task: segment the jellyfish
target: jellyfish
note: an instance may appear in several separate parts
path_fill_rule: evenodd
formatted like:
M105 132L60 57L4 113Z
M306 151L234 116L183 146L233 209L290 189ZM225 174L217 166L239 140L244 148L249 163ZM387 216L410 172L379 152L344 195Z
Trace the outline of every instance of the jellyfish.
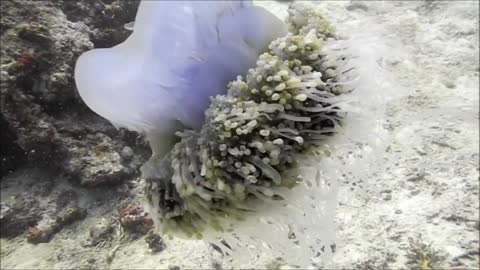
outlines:
M122 43L112 48L93 49L81 55L77 61L75 69L75 80L79 94L88 107L101 116L107 119L114 125L147 134L154 151L160 152L165 144L161 142L162 134L170 134L181 127L197 129L202 125L205 111L209 104L210 97L225 91L225 87L228 82L254 65L259 55L266 50L272 40L286 34L287 29L285 23L263 8L255 6L249 1L142 1L139 6L132 34Z
M385 100L384 95L391 93L378 91L383 71L379 64L380 56L390 48L382 45L382 38L359 35L350 39L341 37L330 22L312 7L299 3L290 5L286 24L266 11L247 2L169 2L143 1L139 8L132 35L123 43L111 49L96 49L81 56L76 65L76 81L81 97L90 108L116 125L147 134L153 151L152 157L140 168L146 183L146 209L154 219L156 227L165 234L180 233L185 237L202 239L222 254L233 253L235 258L250 263L255 254L266 254L286 259L300 268L311 264L315 258L334 254L336 245L333 219L340 175L360 176L365 169L366 159L351 157L373 145L379 135ZM177 143L168 144L161 135L174 133L177 138Z

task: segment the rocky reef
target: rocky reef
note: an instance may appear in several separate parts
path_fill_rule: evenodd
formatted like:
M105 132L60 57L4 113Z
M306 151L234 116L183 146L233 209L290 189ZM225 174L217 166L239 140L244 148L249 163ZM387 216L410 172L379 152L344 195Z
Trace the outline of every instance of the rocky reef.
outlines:
M28 167L39 167L48 171L49 177L37 176L38 182L33 182L24 192L2 193L2 208L0 220L2 237L14 237L26 232L26 237L31 243L47 242L65 226L85 217L87 211L76 203L76 199L58 209L55 202L44 204L42 198L49 195L53 184L52 179L59 176L76 190L77 186L90 187L120 185L128 179L135 179L139 172L138 167L151 154L142 137L135 133L116 129L110 124L89 110L78 97L73 78L74 63L81 53L94 47L110 47L124 40L131 33L123 25L134 20L139 1L2 1L0 32L1 45L0 121L1 136L0 159L0 179L3 189L8 191L14 186L6 177L17 169Z
M81 53L94 47L112 46L124 40L130 32L124 28L124 24L134 20L138 1L39 1L13 1L2 1L1 18L1 109L0 122L2 133L2 145L0 154L1 176L25 164L40 164L53 167L74 177L83 185L94 186L113 183L121 183L123 179L135 175L139 162L129 152L137 148L137 139L135 134L116 130L108 123L88 110L79 98L74 85L73 72L74 63Z

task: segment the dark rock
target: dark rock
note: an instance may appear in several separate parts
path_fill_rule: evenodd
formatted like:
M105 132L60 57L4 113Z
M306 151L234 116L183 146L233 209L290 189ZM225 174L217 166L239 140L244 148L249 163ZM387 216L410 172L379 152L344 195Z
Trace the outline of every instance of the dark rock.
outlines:
M83 209L75 205L71 205L66 207L56 216L56 221L57 225L59 228L72 223L75 221L83 219L86 215L86 211Z
M0 114L0 142L1 140L0 149L0 179L2 179L4 175L16 169L20 164L24 163L25 159L25 154L21 147L16 143L17 138L15 133L8 124L4 118L2 114ZM0 107L2 106L0 103Z
M134 20L140 0L129 0L99 1L87 0L85 1L58 1L57 5L66 15L69 20L74 21L81 21L87 25L92 31L90 38L96 48L104 48L114 46L124 41L131 32L125 29L124 25Z
M109 123L86 108L76 92L73 75L75 61L81 53L92 48L99 39L109 39L110 44L104 46L111 46L124 40L129 34L123 25L134 20L139 1L112 1L108 4L93 0L79 1L47 1L12 0L2 1L0 36L1 47L0 92L1 101L0 122L1 133L0 162L0 177L26 163L50 167L64 171L85 186L97 186L103 184L116 184L137 172L141 162L133 158L124 166L118 152L127 145L118 131ZM110 40L114 35L116 40Z
M57 196L56 203L57 213L55 217L55 231L59 231L63 227L76 221L85 218L86 214L86 210L81 208L79 205L79 198L77 194L74 190L69 189L62 192ZM58 209L62 209L59 212Z
M134 237L138 237L138 236L147 234L153 227L154 224L152 219L148 215L148 213L145 213L142 207L134 204L129 204L119 210L119 220L122 227Z
M42 106L43 110L52 113L60 111L69 104L76 101L76 96L73 77L73 68L75 60L82 52L93 47L89 37L90 31L83 23L71 23L60 10L56 9L47 1L5 1L6 8L2 7L2 17L10 17L15 26L1 35L2 47L2 61L13 63L25 61L24 51L28 51L32 57L35 68L24 68L13 73L9 70L14 79L15 85L8 85L7 94L15 96L11 88L18 87L21 92L15 95L28 94L23 102L32 101ZM22 109L22 105L11 109Z
M166 245L163 240L158 234L153 232L154 231L149 231L146 237L145 236L145 240L149 248L152 253L155 253L163 251L166 247Z
M23 168L15 172L8 174L0 183L0 188L2 192L1 197L0 231L1 237L11 238L16 237L24 233L28 228L36 226L43 220L43 217L55 212L55 208L50 204L51 200L44 195L50 194L53 183L53 173L34 168ZM50 190L46 191L47 187Z
M86 210L79 207L74 203L71 203L63 209L51 219L52 218L43 219L40 224L34 227L30 227L27 232L26 236L28 242L35 244L42 243L48 243L54 235L62 230L62 228L74 222L85 218L86 214Z
M66 190L59 194L56 200L56 207L57 211L58 211L65 208L67 206L71 204L76 204L77 200L78 202L78 197L77 193L73 190L69 189L70 190Z
M134 171L122 164L120 156L116 150L115 151L114 143L111 138L101 133L95 134L88 134L82 141L76 140L67 141L70 152L75 158L71 158L67 163L65 167L68 172L79 179L81 184L85 186L96 186L105 184L118 183L128 177L133 175Z
M86 217L86 210L80 207L79 206L79 198L77 193L73 189L68 189L63 191L57 196L56 200L51 200L42 213L43 218L36 225L29 228L26 233L27 241L36 244L49 242L54 235L62 230L62 228Z
M36 227L30 227L27 232L26 237L28 242L31 243L35 244L42 243L48 243L53 233L47 230L42 230Z
M51 45L53 41L50 34L49 30L45 27L41 25L34 23L30 23L32 24L24 23L26 24L21 24L18 28L18 36L24 39L33 43L40 44L38 45L47 47Z
M6 202L0 202L0 237L5 238L12 238L17 236L23 233L28 228L36 225L41 218L39 208L37 202L29 199L28 198L24 199L19 196L15 197L15 203L11 204L7 204Z

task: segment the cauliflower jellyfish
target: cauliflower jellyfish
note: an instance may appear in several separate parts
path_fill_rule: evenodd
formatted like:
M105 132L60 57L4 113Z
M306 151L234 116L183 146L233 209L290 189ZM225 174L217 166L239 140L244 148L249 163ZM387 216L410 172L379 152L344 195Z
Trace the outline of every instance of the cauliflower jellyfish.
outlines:
M292 4L288 11L289 15L285 24L266 11L245 2L141 2L132 36L123 43L111 49L94 50L83 55L77 63L76 78L80 94L91 109L116 124L148 135L155 155L142 167L142 175L146 182L146 208L153 217L157 228L164 233L202 239L211 246L216 254L229 255L243 267L255 265L259 256L280 257L292 266L306 267L332 256L336 246L334 218L340 175L352 174L358 176L368 167L356 165L369 162L360 155L380 145L376 140L380 132L386 92L381 92L385 87L376 76L384 72L378 63L380 56L388 50L381 39L359 36L346 39L338 36L335 29L317 10L302 4ZM155 139L162 133L176 131L175 120L189 129L175 132L179 139L172 149L161 156Z
M265 51L268 45L273 39L286 34L286 25L281 21L263 8L254 6L248 1L142 1L139 7L133 31L129 38L122 43L112 48L90 50L79 57L75 69L75 80L81 98L91 109L117 126L147 134L155 151L161 152L162 143L157 143L159 134L169 134L178 128L178 123L185 127L198 129L203 122L204 111L208 106L210 97L224 92L226 83L253 66L259 54Z

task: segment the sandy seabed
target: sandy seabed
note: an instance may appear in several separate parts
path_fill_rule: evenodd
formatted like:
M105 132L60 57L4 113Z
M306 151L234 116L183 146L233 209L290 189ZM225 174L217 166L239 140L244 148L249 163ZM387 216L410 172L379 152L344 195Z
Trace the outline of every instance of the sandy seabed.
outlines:
M337 239L336 252L326 267L337 269L411 268L415 266L415 246L429 245L437 268L479 269L479 9L477 1L312 1L314 5L338 26L353 33L381 27L386 31L395 35L401 43L402 54L387 60L389 69L400 87L406 91L402 97L389 103L387 109L387 128L392 139L378 167L383 169L371 175L367 185L354 192L348 184L340 185L335 221L337 226ZM116 246L87 252L77 246L92 224L98 223L111 206L103 205L93 212L80 224L64 229L48 243L33 245L17 238L11 240L1 239L1 269L64 268L80 267L93 258L104 258L116 251L109 268L163 269L177 264L180 268L212 268L212 263L204 241L165 239L168 248L159 254L150 255L142 239ZM286 4L281 2L257 1L259 5L266 7L280 17L286 17ZM260 255L251 265L233 265L223 264L225 268L264 267L274 258L264 258ZM3 196L8 196L9 190L3 190ZM285 264L279 268L290 268ZM16 177L25 178L25 174Z

